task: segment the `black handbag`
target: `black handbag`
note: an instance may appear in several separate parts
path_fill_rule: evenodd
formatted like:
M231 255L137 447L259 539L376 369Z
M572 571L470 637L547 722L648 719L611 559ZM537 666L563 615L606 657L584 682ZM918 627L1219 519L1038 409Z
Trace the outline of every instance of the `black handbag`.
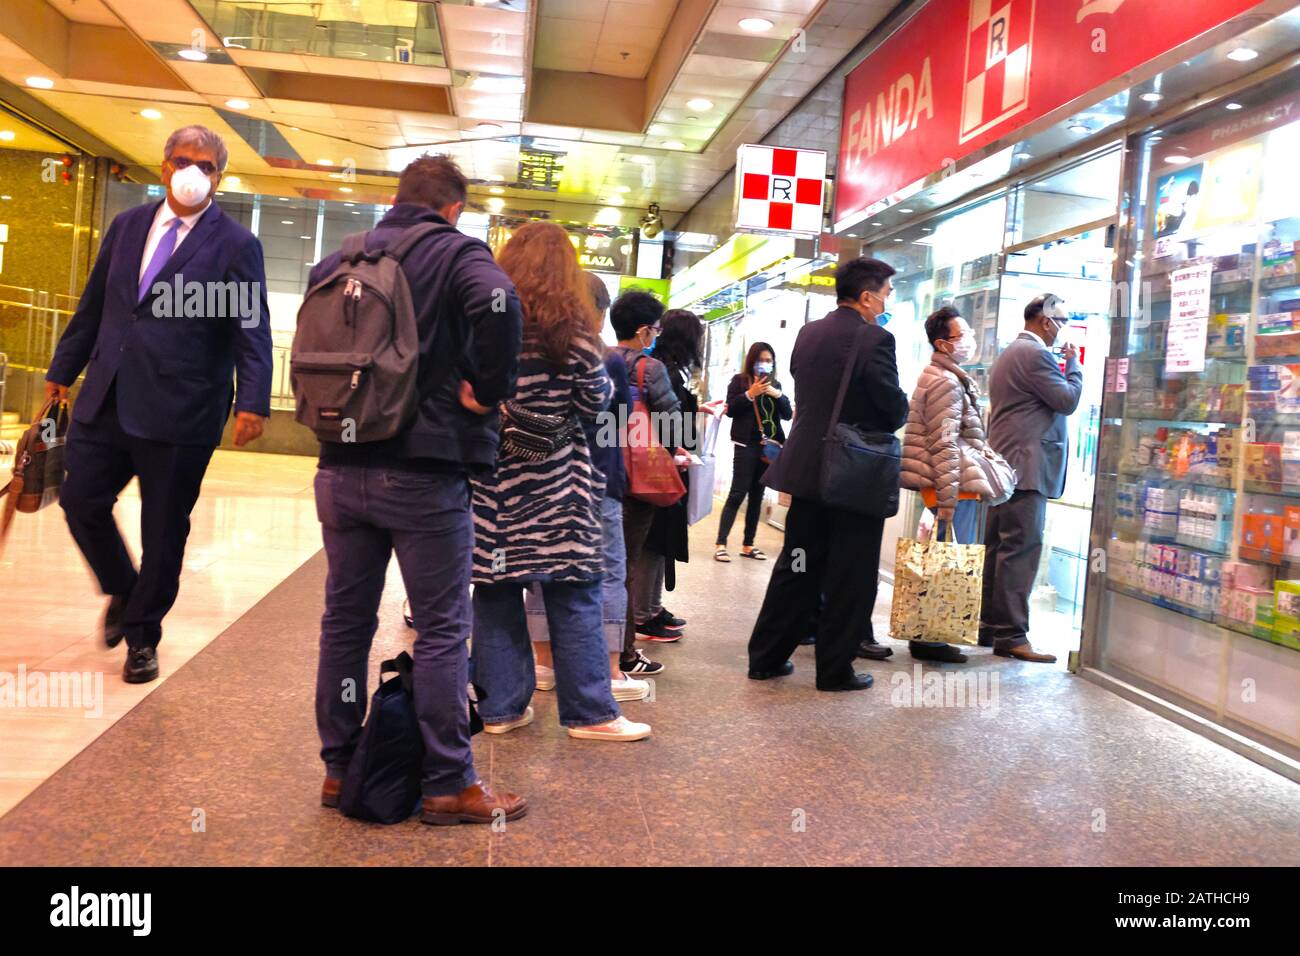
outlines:
M819 490L819 498L824 505L864 515L882 518L892 517L899 512L901 465L901 444L894 433L870 432L849 423L838 421L851 377L862 346L863 332L860 328L848 358L824 438Z
M405 650L395 658L381 663L380 686L374 692L361 735L340 788L339 810L347 816L388 824L401 822L416 812L421 802L421 776L424 748L414 704L412 658ZM398 676L384 681L384 675L392 673Z
M0 512L0 545L7 536L15 513L35 513L57 501L65 473L64 465L69 421L69 407L67 402L50 399L20 439L16 451L12 480L0 490L0 498L7 498Z
M530 411L513 401L508 400L501 404L503 423L501 435L501 452L534 463L544 461L573 442L577 432L577 425L572 415L566 416L543 414Z

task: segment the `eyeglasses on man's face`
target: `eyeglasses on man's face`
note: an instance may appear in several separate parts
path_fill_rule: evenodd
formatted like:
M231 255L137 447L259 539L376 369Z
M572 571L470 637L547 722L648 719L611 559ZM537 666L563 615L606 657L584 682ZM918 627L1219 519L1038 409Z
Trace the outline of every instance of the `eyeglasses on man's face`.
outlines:
M206 160L194 160L185 156L174 156L170 161L174 168L178 171L185 169L192 165L196 166L201 172L208 176L214 175L217 171L216 163Z

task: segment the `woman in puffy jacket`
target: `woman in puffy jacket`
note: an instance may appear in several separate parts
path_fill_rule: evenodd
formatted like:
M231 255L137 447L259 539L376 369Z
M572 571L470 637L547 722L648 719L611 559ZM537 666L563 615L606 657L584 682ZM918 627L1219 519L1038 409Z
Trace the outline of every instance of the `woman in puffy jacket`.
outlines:
M962 455L962 444L978 450L986 445L986 436L977 403L977 387L961 367L974 357L974 342L971 329L956 309L947 305L933 313L924 324L933 351L931 362L922 372L910 402L903 447L901 486L917 491L938 519L934 531L936 541L946 535L946 525L950 524L957 542L966 544L976 543L979 501L994 495L980 466ZM959 663L968 660L957 648L946 644L913 640L908 643L913 658Z

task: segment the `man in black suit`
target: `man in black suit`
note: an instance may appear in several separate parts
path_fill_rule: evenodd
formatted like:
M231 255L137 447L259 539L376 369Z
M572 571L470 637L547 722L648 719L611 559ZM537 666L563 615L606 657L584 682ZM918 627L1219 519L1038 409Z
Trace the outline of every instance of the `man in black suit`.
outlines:
M123 678L138 684L157 678L161 622L176 600L192 508L234 402L236 416L234 442L239 447L261 435L270 404L272 350L262 246L251 232L225 215L213 199L229 156L220 136L202 126L191 126L172 132L163 150L162 179L168 190L166 200L125 211L111 223L76 311L60 341L46 377L46 396L63 399L84 368L86 376L74 408L60 499L71 532L109 601L103 635L111 648L125 637L129 648ZM137 571L112 515L117 497L133 476L139 478L143 553Z
M877 591L879 561L884 519L826 506L819 499L823 439L827 433L841 379L859 335L863 337L838 419L874 432L893 432L905 425L909 399L899 387L894 340L878 321L892 292L893 267L875 259L861 258L842 263L836 273L837 310L799 330L789 366L794 379L796 415L788 441L763 480L768 486L792 495L784 542L749 643L749 677L759 681L792 673L791 654L809 632L821 597L822 609L816 632L816 687L828 691L865 689L872 685L871 675L855 673L852 665L861 635L868 632ZM888 492L884 489L863 489L864 496Z

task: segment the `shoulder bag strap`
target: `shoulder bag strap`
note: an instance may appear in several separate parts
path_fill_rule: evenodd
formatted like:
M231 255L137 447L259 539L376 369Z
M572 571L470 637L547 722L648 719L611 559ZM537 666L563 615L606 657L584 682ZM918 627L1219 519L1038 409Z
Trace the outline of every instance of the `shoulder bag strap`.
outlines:
M413 247L417 243L424 238L435 233L455 231L454 227L444 223L422 222L407 229L397 241L383 248L382 252L396 259L400 262Z
M829 419L826 435L827 439L832 435L835 427L838 422L853 370L856 365L857 358L860 353L864 336L862 327L855 332L855 343L849 354L840 383L835 403Z

